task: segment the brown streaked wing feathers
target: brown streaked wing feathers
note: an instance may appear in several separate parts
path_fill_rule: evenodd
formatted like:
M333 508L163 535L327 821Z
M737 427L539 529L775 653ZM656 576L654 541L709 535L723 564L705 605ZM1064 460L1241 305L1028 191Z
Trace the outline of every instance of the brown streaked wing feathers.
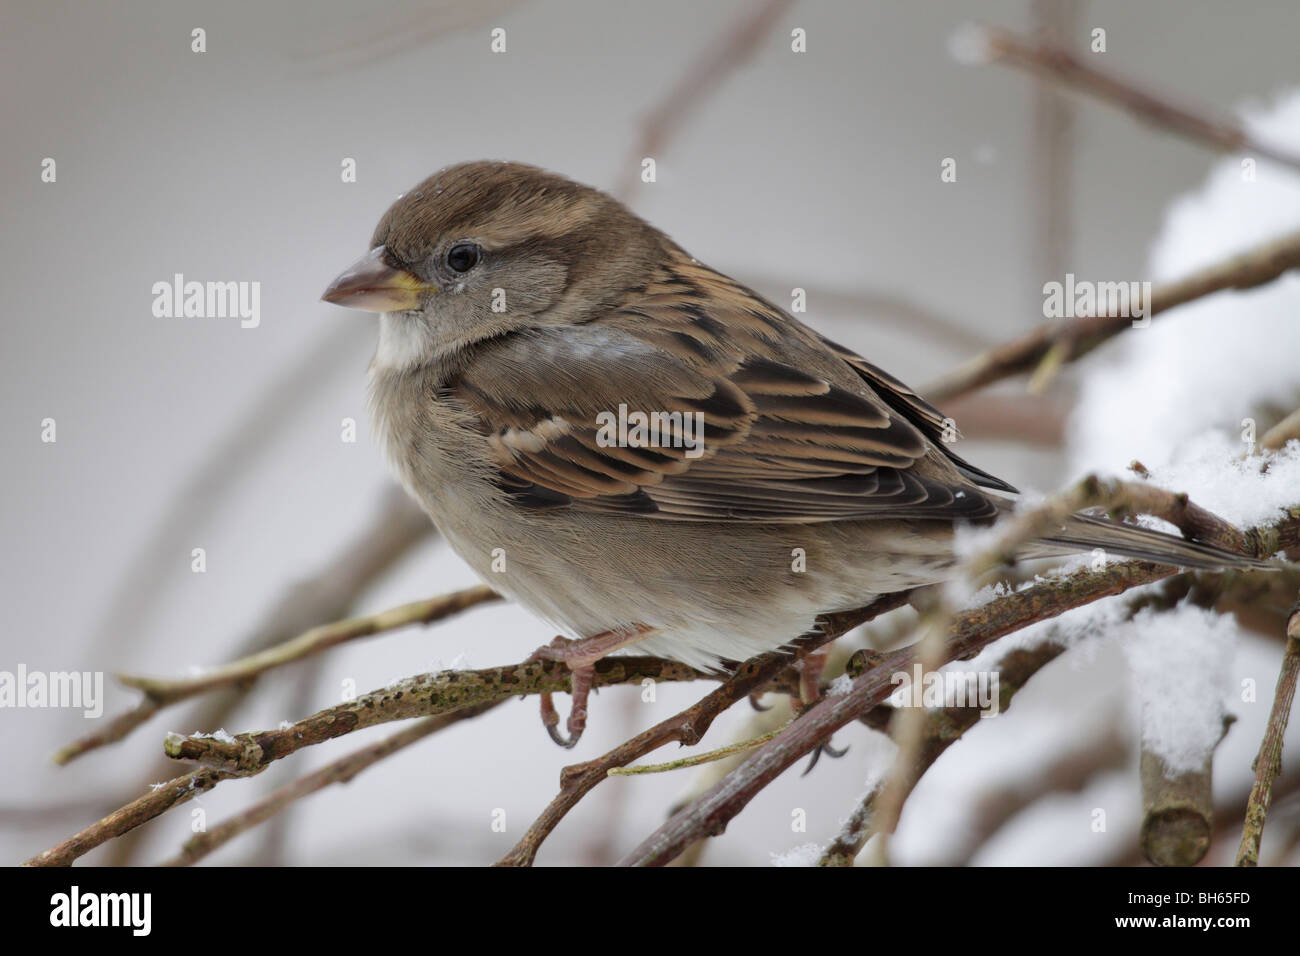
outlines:
M987 518L998 512L995 503L963 479L982 475L931 442L945 426L941 415L907 388L847 350L823 339L728 279L696 265L647 289L628 307L584 325L543 327L484 343L449 393L475 413L504 488L521 507L568 509L670 520L804 523L871 518ZM684 447L625 447L602 442L600 412L616 417L622 404L628 412L704 413L703 453L695 457ZM932 464L936 455L947 455L962 475Z

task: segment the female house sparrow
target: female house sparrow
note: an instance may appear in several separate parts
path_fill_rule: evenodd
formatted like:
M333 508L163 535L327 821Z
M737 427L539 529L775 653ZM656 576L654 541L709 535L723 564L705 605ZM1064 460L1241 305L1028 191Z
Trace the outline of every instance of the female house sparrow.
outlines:
M543 717L556 741L571 747L583 730L593 663L626 646L705 668L766 652L809 630L818 614L862 606L881 594L938 582L953 573L953 530L958 522L988 523L1011 507L1014 488L958 458L941 440L944 417L908 387L849 350L829 341L739 283L701 264L658 230L603 193L532 166L474 161L440 170L396 201L378 223L367 255L329 285L324 300L381 314L378 347L369 370L373 413L396 473L459 555L492 586L580 640L558 640L538 653L572 668L573 705L564 741L548 699ZM1157 532L1078 515L1039 552L1101 549L1189 568L1249 564L1251 559Z

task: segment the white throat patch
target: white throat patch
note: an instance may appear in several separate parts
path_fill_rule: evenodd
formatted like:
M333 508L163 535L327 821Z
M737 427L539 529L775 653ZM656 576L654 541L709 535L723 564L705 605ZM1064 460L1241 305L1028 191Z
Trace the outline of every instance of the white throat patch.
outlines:
M382 313L379 318L379 340L373 363L374 368L395 371L409 371L428 361L432 357L434 349L433 337L427 323L423 318L411 316L405 313Z

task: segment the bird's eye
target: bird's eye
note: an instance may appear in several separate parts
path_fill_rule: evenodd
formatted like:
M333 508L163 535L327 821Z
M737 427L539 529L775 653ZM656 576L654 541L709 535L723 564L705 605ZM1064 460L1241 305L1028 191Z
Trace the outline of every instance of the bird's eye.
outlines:
M475 243L458 243L450 248L446 255L446 261L449 268L456 272L463 273L473 268L479 261L481 250Z

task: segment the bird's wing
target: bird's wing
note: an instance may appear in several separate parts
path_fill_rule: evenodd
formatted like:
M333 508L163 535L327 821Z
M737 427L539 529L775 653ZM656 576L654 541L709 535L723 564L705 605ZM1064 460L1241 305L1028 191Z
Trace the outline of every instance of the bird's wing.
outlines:
M503 486L521 507L556 508L691 521L811 522L872 518L987 518L997 514L997 505L956 470L907 414L879 397L814 333L758 300L739 294L692 296L676 288L651 288L632 305L588 325L543 327L495 340L479 350L448 392L475 417Z
M955 423L904 383L847 348L819 335L822 342L855 370L889 406L906 418L935 443L962 475L980 486L1014 494L1019 490L1001 479L970 464L955 454L950 447L950 439L956 436Z

